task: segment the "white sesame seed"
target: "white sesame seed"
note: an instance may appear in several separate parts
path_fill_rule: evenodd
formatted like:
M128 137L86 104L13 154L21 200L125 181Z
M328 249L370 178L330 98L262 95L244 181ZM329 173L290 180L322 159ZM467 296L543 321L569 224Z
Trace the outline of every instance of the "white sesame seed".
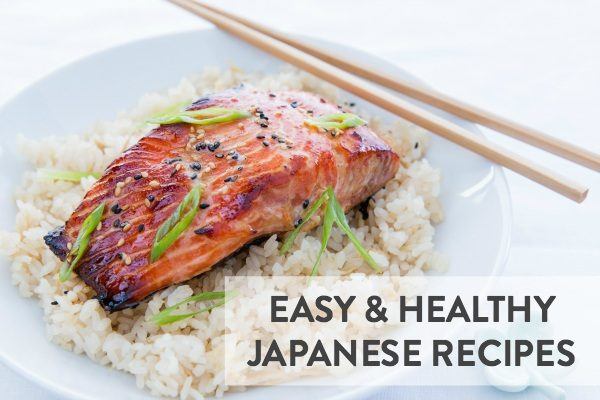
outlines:
M125 179L125 184L128 184L132 182L133 181L133 177L130 176Z
M96 228L97 231L100 231L102 228L102 222L99 222Z
M130 223L126 222L124 228L123 226L123 231L126 232L130 230L132 225Z
M144 172L141 173L141 174L143 178L147 178L148 177L148 173L144 171Z
M117 188L123 188L125 186L125 182L118 182L116 185Z
M122 188L117 187L115 190L114 195L118 197L119 196L120 196L122 190L120 189Z
M149 200L147 199L146 198L144 202L145 204L148 208L151 207L151 204Z
M155 188L160 186L160 184L157 180L153 180L149 182L149 184L151 187L155 187Z
M118 247L122 246L125 242L124 238L120 238L117 244L117 246L120 246Z
M68 242L67 245L67 249L70 250L71 250L72 246L72 243Z

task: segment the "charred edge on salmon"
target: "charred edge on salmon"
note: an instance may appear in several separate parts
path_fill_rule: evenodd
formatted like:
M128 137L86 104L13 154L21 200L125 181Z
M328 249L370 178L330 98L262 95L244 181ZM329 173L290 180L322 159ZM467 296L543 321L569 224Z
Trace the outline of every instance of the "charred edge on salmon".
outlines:
M64 235L65 231L65 227L64 225L54 229L44 236L44 242L50 249L61 261L65 260L68 252L67 245L67 240Z

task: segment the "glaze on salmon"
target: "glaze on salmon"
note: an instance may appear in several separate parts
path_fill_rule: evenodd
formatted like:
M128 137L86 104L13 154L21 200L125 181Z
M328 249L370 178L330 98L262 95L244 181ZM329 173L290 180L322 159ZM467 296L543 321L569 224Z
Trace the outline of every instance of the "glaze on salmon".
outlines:
M263 236L292 230L309 205L329 186L333 187L337 197L347 211L373 194L394 176L399 166L399 156L366 125L347 129L335 137L304 125L307 118L340 112L339 108L312 94L301 92L266 92L243 88L228 91L198 100L187 109L192 110L215 106L250 111L254 116L233 122L202 127L183 123L159 126L113 161L99 180L91 188L65 225L45 236L46 243L58 257L64 260L68 252L66 244L74 242L83 220L101 201L106 203L101 228L92 233L87 251L76 268L77 274L94 289L101 304L110 311L135 305L154 292L173 284L185 281L204 272L251 241ZM149 256L157 229L173 212L192 187L200 184L204 186L199 210L191 225L155 263L149 263Z

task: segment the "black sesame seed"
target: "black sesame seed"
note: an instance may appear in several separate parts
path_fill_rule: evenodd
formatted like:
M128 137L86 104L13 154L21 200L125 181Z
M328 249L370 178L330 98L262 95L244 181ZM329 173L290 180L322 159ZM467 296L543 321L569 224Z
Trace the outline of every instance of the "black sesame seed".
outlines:
M147 199L151 202L153 202L155 200L155 196L151 194L150 193L147 197Z
M194 230L194 233L198 235L208 234L212 233L213 229L213 227L211 226L205 226L198 229Z
M266 141L264 141L262 142L265 147L268 147L269 145L270 144Z
M215 153L215 157L220 159L224 157L224 154L220 153L217 153L216 155Z
M271 134L271 138L273 139L277 139L278 137L279 136L275 134Z
M205 209L209 207L210 205L207 203L201 203L199 207L201 208L199 209Z
M118 218L114 220L113 225L114 228L120 228L121 224L120 220Z
M279 141L277 142L282 144L286 142L285 139L281 138L280 138L277 140Z
M116 203L111 207L111 211L115 214L118 214L122 212L123 211L121 207L120 207L118 203Z
M142 179L143 176L142 175L138 173L139 174L135 174L134 177L135 180L139 180Z
M419 145L419 142L416 142L414 146L414 149L418 149Z
M189 176L191 180L192 180L196 179L198 175L196 174L198 173L194 173Z
M174 159L166 160L167 165L168 163L169 165L182 160L181 158L172 158Z
M327 102L322 98L320 98L320 102L323 103Z
M67 295L69 292L69 290L66 290L62 293L65 295Z
M238 166L237 169L238 171L242 171L243 167L242 166Z
M313 114L313 110L307 110L306 112L309 114Z
M124 256L125 255L121 252L122 253L118 253L118 255L119 259L123 260Z
M276 97L276 95L272 93L271 94L270 92L269 97L274 98Z
M304 219L300 218L299 219L295 221L294 226L294 227L298 227L301 223L302 225L303 220Z
M296 108L298 107L298 103L296 101L292 101L294 102L290 103L290 105L292 108Z
M197 151L199 151L205 149L207 147L206 143L202 142L195 145L196 152Z
M356 104L354 102L350 102L349 105L350 107L354 107Z
M233 182L237 181L237 175L235 175L233 176L228 177L223 181L228 182Z
M239 156L238 154L234 154L230 157L234 160L238 160Z
M52 300L51 305L58 305L58 302L57 301L53 301Z
M302 206L305 210L307 208L310 203L311 202L307 199L303 201Z
M140 224L138 227L138 232L143 232L145 228L145 225L144 224Z
M228 153L228 155L232 156L233 154L234 156L235 152L234 150L230 150Z
M268 124L263 122L261 122L260 125L262 128L267 128L268 126Z
M220 146L220 142L219 141L215 141L214 143L208 145L207 147L209 151L214 152Z
M265 135L264 135L260 134L262 135L257 135L256 138L259 139L264 139L265 137Z
M193 162L195 163L191 163L190 166L191 169L196 171L200 171L201 169L201 164L197 162Z

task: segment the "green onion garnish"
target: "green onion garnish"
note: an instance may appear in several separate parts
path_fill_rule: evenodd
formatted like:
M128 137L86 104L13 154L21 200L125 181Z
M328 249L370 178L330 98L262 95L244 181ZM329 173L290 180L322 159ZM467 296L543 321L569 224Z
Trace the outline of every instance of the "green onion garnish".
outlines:
M162 311L152 317L152 322L160 326L169 324L192 317L198 314L209 311L224 304L238 294L232 291L228 292L220 291L215 292L204 292L187 298L179 302L172 306L166 308ZM218 300L211 305L192 312L180 314L172 314L176 309L185 304L192 302L199 302L208 301L211 300Z
M162 125L180 123L187 123L199 125L209 125L226 122L229 122L249 117L249 113L244 111L219 107L210 107L203 109L186 111L188 110L182 110L169 113L153 118L147 121L149 123Z
M161 225L157 231L151 252L150 258L150 262L156 261L177 239L188 227L191 223L198 211L199 202L203 189L200 185L193 188L184 198L172 215Z
M303 218L301 223L290 233L283 245L280 251L281 256L282 255L288 252L299 233L301 229L312 217L319 209L324 202L328 199L328 191L326 190L314 203L310 209L306 213Z
M282 255L288 252L301 229L312 217L320 208L326 202L326 207L323 220L323 229L321 241L321 247L311 272L311 276L316 275L319 262L327 246L331 233L334 222L347 236L358 252L371 268L378 273L382 272L380 268L374 260L353 233L349 225L342 207L335 195L333 188L329 187L323 193L314 203L304 216L301 223L291 232L284 242L280 251Z
M327 202L325 211L324 218L321 242L321 246L317 257L314 264L311 272L311 276L315 276L317 272L317 268L321 258L327 246L331 233L336 216L333 203L331 196Z
M369 265L370 267L378 273L381 273L382 271L379 267L375 261L367 251L362 245L358 239L354 234L351 229L346 218L344 211L341 205L333 193L333 189L330 189L332 193L332 197L333 207L335 211L335 220L337 224L348 237L353 244L355 248L362 257Z
M97 179L102 175L100 173L92 172L75 171L63 170L55 170L42 168L37 171L39 176L43 179L54 180L59 180L75 182L80 182L81 179L86 177L91 176Z
M150 119L162 118L182 111L192 102L188 100L185 101L183 101L171 104L159 112L153 115Z
M322 128L328 130L336 130L334 129L343 130L349 128L361 126L367 122L355 115L350 113L337 113L335 114L330 114L326 115L316 118L312 118L305 120L305 124L318 128Z
M98 206L85 218L79 231L78 236L69 253L66 260L61 267L59 274L59 281L64 282L70 278L72 272L87 250L91 234L98 226L101 221L102 215L105 207L105 203L103 203ZM67 260L72 259L70 262Z

